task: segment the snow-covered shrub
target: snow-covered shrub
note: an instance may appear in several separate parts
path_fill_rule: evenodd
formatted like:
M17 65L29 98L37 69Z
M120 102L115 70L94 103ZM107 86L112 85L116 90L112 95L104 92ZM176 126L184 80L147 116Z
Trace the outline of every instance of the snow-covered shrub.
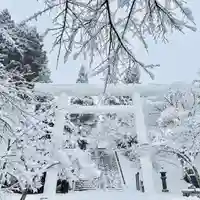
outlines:
M185 90L181 91L170 91L165 97L164 103L160 111L160 116L157 121L157 125L159 129L158 135L162 137L156 137L154 141L158 152L165 152L165 156L170 160L170 156L175 155L179 160L184 172L184 176L185 178L191 169L196 178L198 183L198 187L200 186L200 182L199 173L194 163L196 159L199 155L199 144L200 136L199 138L200 128L199 130L200 124L199 116L200 106L199 108L200 102L199 94L191 90Z
M1 160L0 165L0 183L2 190L20 192L39 192L44 182L44 173L53 166L57 166L58 170L65 170L67 178L79 179L82 176L88 174L92 176L98 176L98 171L92 163L89 164L89 155L87 160L84 161L85 155L90 154L87 152L83 152L79 147L77 133L71 134L71 131L75 131L75 127L70 120L66 118L66 122L65 127L69 127L68 129L63 127L63 133L62 144L58 143L55 130L54 131L55 115L55 110L56 108L54 98L46 95L43 98L42 95L37 93L31 88L27 88L26 82L24 79L20 80L21 84L17 86L17 81L13 81L13 75L16 76L16 74L6 71L3 66L0 69L0 85L1 89L0 94L1 113L0 118L0 124L1 146L0 156ZM23 98L25 94L27 98ZM75 165L74 163L80 163Z

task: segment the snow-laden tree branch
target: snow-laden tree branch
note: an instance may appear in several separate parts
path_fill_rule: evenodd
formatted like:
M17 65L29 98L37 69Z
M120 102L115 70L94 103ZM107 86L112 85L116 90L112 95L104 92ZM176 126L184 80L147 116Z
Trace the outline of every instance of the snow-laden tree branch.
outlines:
M0 190L23 192L24 196L28 192L38 192L44 183L41 182L44 173L48 171L52 167L57 167L58 171L65 171L65 176L62 177L64 178L76 180L85 175L98 176L98 171L89 159L87 160L88 153L81 151L77 142L79 137L70 119L66 118L66 123L65 125L68 129L63 126L63 133L62 142L58 144L57 138L55 132L53 129L55 121L55 113L56 105L53 97L34 93L32 89L35 86L31 83L27 83L23 78L23 75L18 74L15 72L7 72L2 65L0 69L0 103L1 107L0 118L0 132L1 136L0 155Z
M58 57L57 64L60 57L61 49L65 48L65 61L68 60L69 55L73 54L74 59L78 59L80 55L86 59L92 70L92 76L106 71L107 76L115 82L121 77L126 70L133 66L141 68L144 70L153 78L153 74L150 70L157 65L146 65L137 58L133 50L135 41L135 39L139 39L147 50L148 48L146 37L150 34L154 40L163 39L161 40L167 41L167 34L171 31L178 31L183 32L185 27L195 31L195 29L192 25L194 21L191 11L183 0L168 0L164 1L160 0L130 0L126 1L97 0L44 0L46 7L26 20L21 23L23 24L33 19L37 18L41 15L52 10L56 10L56 16L54 16L53 21L54 27L47 30L46 33L54 32L55 40L52 47L58 46Z

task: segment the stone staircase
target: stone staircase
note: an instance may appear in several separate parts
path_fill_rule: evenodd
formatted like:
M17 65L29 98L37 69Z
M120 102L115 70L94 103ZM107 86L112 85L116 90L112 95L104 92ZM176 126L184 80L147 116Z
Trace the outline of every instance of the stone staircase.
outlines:
M96 179L90 180L79 180L79 181L75 183L75 191L94 190L98 188L101 189L116 190L120 190L123 188L123 184L122 177L123 175L119 168L118 160L117 160L115 152L111 151L107 151L106 149L102 148L103 149L98 149L94 151L91 151L91 158L96 164L101 172L101 176Z
M79 180L81 181L77 181L75 184L75 191L80 191L91 190L95 190L99 187L98 186L96 183L95 185L95 181L87 180Z

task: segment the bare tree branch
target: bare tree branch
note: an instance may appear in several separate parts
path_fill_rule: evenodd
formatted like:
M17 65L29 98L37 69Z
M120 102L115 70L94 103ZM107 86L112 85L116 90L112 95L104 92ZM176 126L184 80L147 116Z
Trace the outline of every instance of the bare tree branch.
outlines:
M25 22L29 21L49 11L59 7L60 10L53 20L54 25L54 29L48 29L47 33L52 32L56 32L56 38L53 47L58 46L57 66L63 46L66 51L65 58L66 62L69 55L74 54L74 59L76 59L80 56L83 56L90 66L93 75L106 72L106 77L105 81L106 83L109 76L113 83L121 79L124 70L127 70L131 66L140 68L147 72L151 78L155 78L150 70L157 65L147 65L138 60L133 49L135 41L139 39L146 49L148 49L145 39L148 35L151 35L155 41L161 39L166 42L169 31L175 30L184 33L184 28L188 28L194 31L196 29L189 24L194 24L194 20L191 11L185 5L184 0L169 0L167 8L161 0L145 0L129 0L126 5L117 5L121 8L116 7L116 1L104 0L87 0L83 1L79 0L64 0L60 1L50 0L44 0L47 6L47 8L35 14L35 15L24 21ZM172 4L176 5L176 7L172 8ZM123 10L123 14L119 13Z

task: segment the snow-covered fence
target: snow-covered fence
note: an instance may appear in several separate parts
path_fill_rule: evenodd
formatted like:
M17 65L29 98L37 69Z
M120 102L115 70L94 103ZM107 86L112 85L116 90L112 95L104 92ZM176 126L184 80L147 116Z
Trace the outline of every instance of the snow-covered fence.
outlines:
M103 93L104 89L104 85L77 84L72 85L56 84L36 84L35 89L36 91L44 93L50 93L58 97L57 101L56 120L54 130L54 135L59 141L62 137L62 133L64 124L65 114L66 112L71 113L122 113L120 112L129 113L135 113L135 122L137 137L141 148L140 149L141 173L145 189L145 192L150 192L151 194L154 190L154 185L152 175L151 150L151 146L148 139L147 134L146 127L144 119L143 108L144 99L140 97L155 96L164 94L170 89L188 89L192 88L195 90L199 90L199 89L189 84L177 83L169 85L133 85L108 85L106 92L112 95L119 96L131 96L133 100L133 106L106 106L100 105L92 106L88 106L68 105L69 97L71 96L75 96L79 97L84 96L98 96ZM50 199L55 199L56 184L57 176L57 172L56 168L52 168L47 174L47 180L44 187L44 196Z

